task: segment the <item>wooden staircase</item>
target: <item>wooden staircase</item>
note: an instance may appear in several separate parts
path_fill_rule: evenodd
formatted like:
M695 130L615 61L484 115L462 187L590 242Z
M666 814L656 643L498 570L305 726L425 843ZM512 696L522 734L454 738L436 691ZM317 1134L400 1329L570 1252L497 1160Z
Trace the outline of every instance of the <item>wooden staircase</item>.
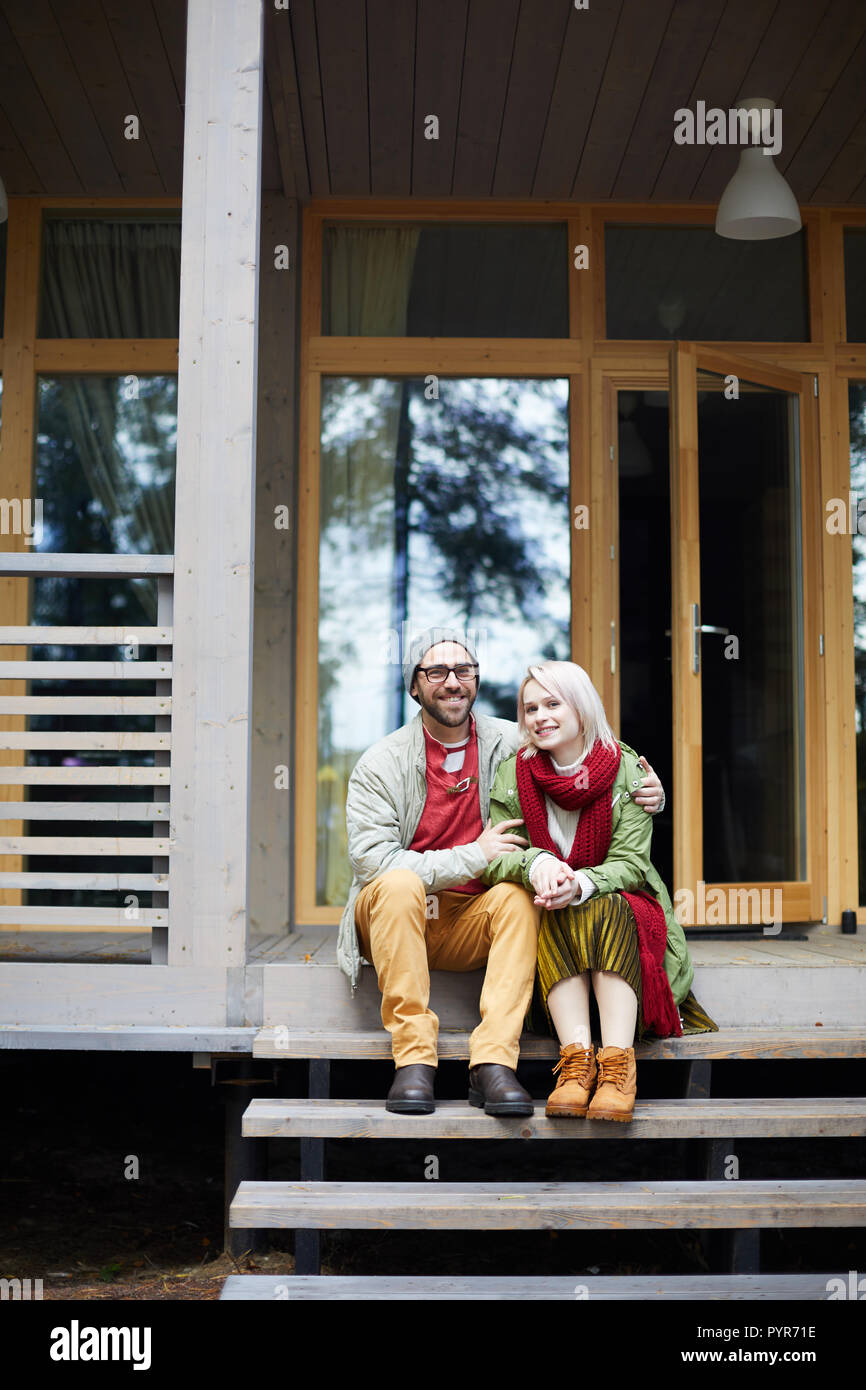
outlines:
M324 1181L314 1165L315 1178L294 1182L240 1182L229 1212L233 1228L291 1228L300 1233L330 1229L471 1230L682 1229L750 1232L789 1227L857 1227L866 1225L866 1181L829 1179L698 1181L688 1179L636 1182L449 1183L434 1181L398 1183L337 1183ZM389 1115L382 1100L339 1100L321 1094L307 1099L254 1099L244 1114L243 1135L254 1138L300 1138L321 1161L325 1139L607 1140L702 1139L719 1154L739 1138L846 1137L866 1135L866 1097L732 1099L711 1097L711 1065L714 1060L866 1057L866 1037L862 1028L800 1028L784 1032L767 1028L727 1028L722 1032L648 1044L636 1050L639 1059L679 1058L690 1063L687 1093L683 1098L638 1100L633 1121L628 1127L575 1119L547 1120L542 1099L531 1117L497 1119L460 1101L441 1101L431 1116ZM620 1277L579 1275L550 1278L334 1277L300 1272L294 1276L232 1276L225 1282L223 1299L576 1299L825 1299L829 1280L842 1271L801 1275L761 1275L753 1268L725 1275ZM258 1033L253 1056L264 1058L359 1059L388 1055L386 1034L366 1028L320 1031L271 1025ZM468 1057L468 1031L454 1029L439 1034L442 1059ZM553 1058L559 1054L552 1038L526 1038L521 1057Z

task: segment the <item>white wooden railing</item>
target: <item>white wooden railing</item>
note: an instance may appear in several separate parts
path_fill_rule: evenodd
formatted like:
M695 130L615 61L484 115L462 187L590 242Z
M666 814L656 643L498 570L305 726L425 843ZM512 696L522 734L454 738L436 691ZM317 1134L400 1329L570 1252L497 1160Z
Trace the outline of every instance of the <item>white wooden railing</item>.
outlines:
M173 604L174 556L0 553L0 577L156 578L158 594L156 627L0 626L0 680L153 681L153 695L0 695L0 723L9 723L8 716L49 715L152 716L154 730L0 732L0 750L116 753L153 751L154 766L123 767L109 763L84 766L0 766L0 786L21 788L21 800L0 800L0 832L11 821L153 822L152 836L80 836L72 828L67 836L0 835L0 855L84 856L106 860L106 872L0 872L0 889L112 891L119 895L118 907L0 905L0 934L5 930L151 932L153 962L165 961L169 921L170 819ZM5 648L56 645L129 646L156 646L157 661L59 661L5 660ZM121 799L124 787L152 787L149 800L82 801L62 798L65 790L90 786L115 786ZM136 855L150 861L147 872L110 872L111 860ZM60 800L26 800L25 787L56 786ZM138 908L135 894L145 891L153 894L151 908Z

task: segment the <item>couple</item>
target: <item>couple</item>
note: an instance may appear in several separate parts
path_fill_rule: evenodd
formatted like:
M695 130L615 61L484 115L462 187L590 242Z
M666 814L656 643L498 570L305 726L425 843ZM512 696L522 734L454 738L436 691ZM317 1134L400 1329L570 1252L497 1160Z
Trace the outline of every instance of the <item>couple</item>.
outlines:
M521 1034L536 979L547 1016L560 1041L558 1079L545 1113L626 1121L631 1119L636 1087L634 1036L716 1030L689 992L693 974L686 943L663 884L650 863L651 816L665 804L662 786L647 762L613 737L597 692L582 667L553 661L530 668L518 696L518 724L470 713L478 692L479 672L475 649L464 633L436 627L421 634L403 651L404 687L422 708L417 718L367 749L351 772L347 800L348 850L354 878L338 937L337 960L356 988L363 956L377 971L384 1027L391 1033L396 1073L385 1106L396 1113L432 1113L439 1019L429 1008L429 969L486 970L480 1000L481 1021L470 1037L469 1102L495 1115L532 1115L534 1103L515 1075ZM590 1032L590 985L597 1001L603 1045L595 1055Z

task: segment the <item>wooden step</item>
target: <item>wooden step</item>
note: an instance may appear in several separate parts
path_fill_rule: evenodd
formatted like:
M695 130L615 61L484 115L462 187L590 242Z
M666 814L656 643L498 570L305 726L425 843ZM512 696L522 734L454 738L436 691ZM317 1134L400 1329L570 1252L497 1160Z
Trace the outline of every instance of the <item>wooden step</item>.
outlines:
M232 1275L226 1279L219 1298L226 1301L317 1300L520 1300L636 1300L643 1301L770 1300L783 1302L827 1300L829 1280L839 1277L830 1274L601 1276L576 1274L567 1276L517 1277L491 1276L376 1276Z
M543 1100L537 1103L533 1117L493 1117L463 1101L439 1101L432 1115L399 1115L386 1112L383 1101L332 1099L253 1099L243 1115L242 1132L245 1137L392 1138L458 1139L525 1138L557 1139L699 1138L860 1136L866 1134L866 1098L802 1098L637 1100L633 1119L629 1124L604 1123L587 1119L545 1117Z
M726 1028L721 1031L648 1042L635 1048L639 1059L767 1059L866 1057L866 1026L855 1028ZM259 1029L253 1044L253 1056L264 1058L392 1059L390 1035L381 1027L314 1029L278 1024ZM438 1047L440 1060L467 1060L469 1055L469 1030L440 1030ZM521 1059L556 1059L559 1055L558 1043L550 1036L524 1034L521 1040Z
M433 1181L416 1183L242 1182L230 1207L230 1226L243 1228L366 1229L492 1229L515 1230L588 1229L725 1229L751 1227L863 1226L866 1222L866 1180L832 1180L807 1182L802 1180L543 1183L448 1183Z

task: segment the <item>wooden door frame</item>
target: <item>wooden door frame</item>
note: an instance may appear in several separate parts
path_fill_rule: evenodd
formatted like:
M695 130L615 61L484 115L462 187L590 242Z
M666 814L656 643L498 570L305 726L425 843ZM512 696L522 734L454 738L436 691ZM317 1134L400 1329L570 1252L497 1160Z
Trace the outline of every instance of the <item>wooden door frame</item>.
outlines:
M714 890L782 889L783 921L819 921L823 912L823 886L826 880L826 727L821 715L825 707L821 638L823 631L822 535L819 526L823 516L816 402L807 373L781 367L756 355L752 357L700 344L677 342L671 350L672 667L674 695L674 776L675 800L674 871L675 892L686 889L681 917L685 925L695 925L690 907L700 901L698 885L704 883L705 901ZM703 810L701 712L701 681L689 679L692 635L691 604L701 602L698 468L697 373L700 368L725 376L731 373L799 396L800 509L802 564L806 874L805 881L752 881L733 884L710 884L703 881Z

